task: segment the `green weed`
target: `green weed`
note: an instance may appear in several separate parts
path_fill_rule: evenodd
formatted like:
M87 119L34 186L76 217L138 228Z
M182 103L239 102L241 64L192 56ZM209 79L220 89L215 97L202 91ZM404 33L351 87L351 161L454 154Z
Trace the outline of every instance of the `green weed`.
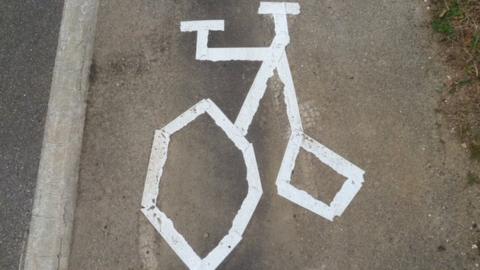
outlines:
M467 177L467 185L470 186L471 186L475 184L480 184L480 179L477 175L472 172L468 172Z

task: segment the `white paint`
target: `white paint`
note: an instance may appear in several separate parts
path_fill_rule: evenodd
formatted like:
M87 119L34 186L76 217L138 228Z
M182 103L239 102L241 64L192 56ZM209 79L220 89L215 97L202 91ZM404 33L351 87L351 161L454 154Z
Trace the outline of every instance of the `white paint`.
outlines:
M341 215L361 188L364 171L331 150L304 134L294 85L285 49L290 41L287 22L287 14L295 15L300 13L299 3L271 2L261 2L258 13L273 15L275 26L275 37L269 47L231 48L208 48L208 31L224 31L224 20L186 21L181 23L181 32L197 32L196 59L210 61L262 61L261 66L233 125L221 110L209 99L201 101L160 130L156 131L150 159L142 204L142 210L152 224L187 266L191 269L215 269L226 257L240 241L258 203L262 194L261 184L253 148L245 137L267 87L267 82L273 75L275 68L284 86L284 95L291 134L276 181L278 194L295 203L331 221L337 216ZM198 256L184 238L174 227L173 223L156 205L160 180L166 159L170 136L204 113L208 113L243 154L247 170L248 193L232 223L229 232L211 252L203 259ZM291 177L298 154L302 148L313 154L322 162L347 178L345 182L329 204L314 198L306 192L298 189L291 184Z
M218 31L224 31L224 20L199 20L195 21L182 21L180 27L181 31L184 32L191 32L203 30Z
M323 145L312 139L301 131L297 131L292 133L284 156L276 182L278 193L289 200L333 222L334 216L340 216L353 199L362 186L364 171L359 168ZM330 204L328 204L316 199L304 191L298 189L290 183L296 159L301 148L315 155L318 159L341 175L347 178L340 190L335 196Z
M155 228L186 265L191 269L215 269L235 247L240 241L245 230L262 195L262 189L253 147L245 138L238 129L210 99L204 99L171 122L161 130L157 130L155 134L146 179L142 201L142 211ZM181 234L175 228L171 219L156 206L163 169L166 161L170 136L191 122L204 113L208 114L242 153L246 165L248 189L246 197L235 217L228 233L212 251L203 259L199 257Z
M284 14L298 15L300 12L300 7L298 3L284 2L260 2L260 6L258 12L260 14L281 14L286 15Z

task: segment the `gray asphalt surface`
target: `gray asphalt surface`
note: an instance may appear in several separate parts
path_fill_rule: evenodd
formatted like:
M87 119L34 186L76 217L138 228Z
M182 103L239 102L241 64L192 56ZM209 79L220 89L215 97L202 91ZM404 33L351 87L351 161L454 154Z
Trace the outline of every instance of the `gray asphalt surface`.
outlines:
M480 238L480 194L477 188L466 188L467 154L436 110L440 97L438 91L449 74L432 36L428 3L421 1L300 0L301 14L288 17L290 41L287 51L305 131L310 136L366 171L364 185L342 216L330 222L278 196L275 181L290 133L283 94L283 85L275 74L271 80L247 135L254 148L264 193L240 243L218 269L232 270L257 269L264 270L409 269L480 269L480 256L477 243ZM161 128L203 98L211 98L231 121L236 117L260 64L248 61L207 62L195 60L195 34L180 32L180 21L225 19L225 31L212 33L209 42L210 47L267 46L273 37L271 18L257 14L259 1L212 1L102 0L99 9L83 145L69 270L100 269L187 269L181 261L140 211L140 207L154 131ZM226 234L246 192L245 167L239 152L208 116L201 116L171 137L156 204L173 220L175 225L199 256L205 256ZM345 180L312 155L302 150L295 165L293 184L327 203Z
M44 123L47 107L52 74L55 58L58 34L63 4L62 0L46 1L27 1L5 0L0 2L0 270L17 269L28 230L41 147Z

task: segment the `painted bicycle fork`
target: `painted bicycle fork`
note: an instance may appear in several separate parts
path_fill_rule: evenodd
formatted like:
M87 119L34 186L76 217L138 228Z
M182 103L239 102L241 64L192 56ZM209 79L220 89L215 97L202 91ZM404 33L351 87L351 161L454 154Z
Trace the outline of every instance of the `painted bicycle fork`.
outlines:
M276 181L277 190L279 195L331 221L342 214L358 192L362 186L364 171L342 157L305 134L303 130L297 98L285 49L290 41L286 15L298 15L300 11L299 3L261 2L258 13L272 15L275 25L275 36L270 47L227 48L208 48L208 36L210 31L224 31L224 20L185 21L181 23L181 32L197 32L196 59L206 61L261 61L262 63L237 117L233 124L210 98L202 100L163 128L156 131L148 168L142 204L142 211L155 228L190 269L215 269L228 255L240 241L258 203L262 194L262 189L253 147L246 139L245 136L267 88L267 83L275 69L284 85L284 96L291 133ZM160 180L167 157L167 152L170 136L204 113L209 114L215 122L242 153L247 169L248 192L236 216L228 233L212 251L203 259L198 256L184 238L174 227L173 223L156 205ZM322 162L346 178L345 182L329 204L316 199L306 192L296 188L291 183L291 178L297 157L301 148L313 154Z

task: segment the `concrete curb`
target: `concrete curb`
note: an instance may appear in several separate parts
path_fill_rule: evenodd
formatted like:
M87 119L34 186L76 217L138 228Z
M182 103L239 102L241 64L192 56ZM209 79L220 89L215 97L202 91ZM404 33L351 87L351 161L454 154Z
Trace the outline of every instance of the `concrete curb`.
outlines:
M58 269L67 269L71 241L79 166L85 116L89 69L91 62L94 41L98 0L65 0L50 94L43 141L28 240L24 258L19 269L39 269L43 270Z

